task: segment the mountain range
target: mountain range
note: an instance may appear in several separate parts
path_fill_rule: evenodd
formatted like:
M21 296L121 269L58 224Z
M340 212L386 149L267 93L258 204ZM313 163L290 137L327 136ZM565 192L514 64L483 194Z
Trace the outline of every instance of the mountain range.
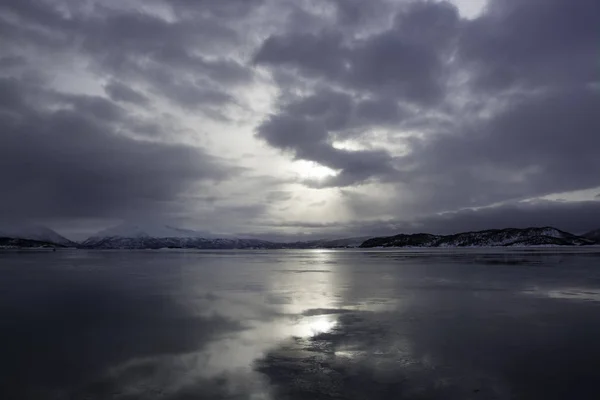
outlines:
M551 227L544 227L540 228L527 228L523 229L511 228L459 233L450 235L436 235L424 233L412 234L403 234L387 237L379 237L368 239L359 246L363 248L386 247L472 247L525 246L578 246L598 244L597 240L583 236L579 236Z
M583 235L583 237L597 242L600 243L600 229L598 229L596 230L590 231Z
M496 229L447 235L438 235L426 233L409 234L381 237L361 237L338 239L328 239L282 243L257 239L221 236L216 238L205 232L185 229L163 224L124 224L101 231L80 243L72 242L49 228L33 225L24 225L0 226L0 248L63 247L74 247L86 249L149 249L172 248L195 249L300 249L323 248L379 248L402 247L476 247L517 246L579 246L600 244L600 229L579 236L551 227L517 229L519 228Z

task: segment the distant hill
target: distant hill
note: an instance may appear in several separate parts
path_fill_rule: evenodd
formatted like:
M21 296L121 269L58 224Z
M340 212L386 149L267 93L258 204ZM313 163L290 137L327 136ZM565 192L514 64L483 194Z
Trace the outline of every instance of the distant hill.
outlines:
M600 229L598 229L586 233L583 235L582 236L586 238L594 241L600 244Z
M76 244L53 230L44 226L29 224L2 223L4 224L0 224L0 237L7 239L20 239L24 241L16 243L22 243L24 247L31 247L26 245L28 241L47 243L64 247L76 246Z
M403 234L387 237L378 237L369 239L361 244L360 248L387 247L477 247L500 246L579 246L597 243L590 238L578 236L552 227L543 227L541 228L531 228L519 229L515 228L499 229L460 233L449 235L436 235L424 233L412 234Z
M16 238L0 237L0 249L8 249L31 248L50 248L65 247L65 246L53 243L42 241L33 240Z

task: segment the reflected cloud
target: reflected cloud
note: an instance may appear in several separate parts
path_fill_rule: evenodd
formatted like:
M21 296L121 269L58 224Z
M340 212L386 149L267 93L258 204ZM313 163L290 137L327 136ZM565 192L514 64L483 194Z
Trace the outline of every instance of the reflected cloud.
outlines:
M332 315L320 315L314 316L302 317L297 323L293 325L293 330L294 334L291 336L300 337L312 337L324 333L330 332L337 324L337 319Z
M260 374L252 371L250 367L244 368L221 370L212 368L209 360L201 353L191 353L186 355L137 359L112 369L102 378L77 390L71 398L84 398L88 400L98 400L110 398L114 400L155 399L181 400L188 399L235 399L264 400L271 399L269 386Z

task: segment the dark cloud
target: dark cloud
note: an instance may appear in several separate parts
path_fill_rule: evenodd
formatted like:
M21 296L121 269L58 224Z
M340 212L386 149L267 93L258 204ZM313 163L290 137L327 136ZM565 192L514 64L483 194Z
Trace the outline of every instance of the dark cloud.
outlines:
M331 3L335 6L336 18L336 24L352 29L358 26L367 25L375 19L381 18L386 12L390 11L391 7L386 1L371 2L369 3L359 0L331 0Z
M24 1L4 4L7 14L17 16L18 24L9 18L0 20L7 25L7 30L24 31L21 35L12 33L10 44L15 45L19 36L21 44L32 48L45 50L51 47L70 52L69 56L88 56L94 61L89 67L99 75L112 77L112 81L107 87L119 100L139 103L142 98L131 93L124 94L125 89L113 81L143 84L151 90L164 94L178 105L190 109L196 109L213 102L219 105L234 101L233 96L228 93L228 87L250 83L253 79L252 69L231 58L231 53L222 53L239 45L238 33L229 27L231 23L218 23L211 16L235 18L244 16L243 8L260 5L260 2L249 2L245 5L239 4L193 3L183 2L171 4L175 11L188 16L172 21L141 7L127 8L112 8L108 5L95 4L91 11L70 3L60 4ZM194 19L189 18L191 10L198 11ZM214 111L208 110L204 115L215 116ZM154 5L165 6L160 1Z
M396 126L411 114L408 110L392 97L375 96L364 99L357 98L349 94L339 91L327 89L321 89L307 96L290 98L282 109L286 114L314 121L320 121L328 131L340 135L349 132L362 132L364 128L385 127Z
M460 51L467 61L474 64L477 79L479 84L491 89L505 89L513 86L535 88L547 86L578 85L596 81L598 64L597 55L597 28L600 21L600 5L593 1L581 1L576 3L566 0L554 0L548 1L534 0L526 3L514 0L496 0L491 2L485 15L465 25L461 41Z
M151 91L158 96L163 96L184 109L202 113L206 116L218 119L226 119L222 106L237 103L234 97L227 88L252 83L253 77L251 69L230 58L216 55L218 50L205 47L207 42L223 49L235 43L235 32L221 32L223 25L212 29L197 22L183 21L172 23L153 16L141 14L118 14L110 13L97 29L97 34L88 34L84 45L92 57L96 58L102 67L101 73L107 72L121 76L125 79L141 82ZM127 38L126 43L118 47L112 46L121 36ZM198 49L203 49L207 55L198 54Z
M180 104L196 108L199 98L220 102L231 101L231 96L226 94L228 85L239 85L251 82L253 78L252 70L231 57L225 50L231 50L238 42L238 34L226 24L219 24L206 16L193 20L184 18L174 21L169 21L155 15L139 12L121 12L110 9L102 9L102 12L90 20L90 26L81 29L80 33L83 38L83 49L101 64L104 71L144 82L159 92L171 93L170 98ZM198 4L196 8L211 9L207 4ZM177 8L186 4L173 4ZM194 9L190 3L187 8ZM174 96L173 92L182 92ZM215 9L220 7L215 3ZM208 90L213 94L207 95Z
M164 79L154 81L155 89L155 93L165 96L183 108L188 109L198 109L199 106L222 106L234 100L232 96L220 90L213 87L205 81L198 80L198 81L181 80L168 73L163 75Z
M383 93L422 102L427 102L435 99L441 95L440 66L435 53L428 49L405 40L405 36L398 32L390 31L359 43L350 62L348 78L350 84L366 88L377 93Z
M195 46L208 51L214 51L214 46L225 46L230 45L238 39L236 33L227 27L204 21L207 24L197 24L190 20L178 20L171 22L158 16L149 13L130 11L121 11L108 8L98 7L99 12L90 19L90 27L82 27L80 34L84 37L83 48L91 53L101 61L106 61L105 65L109 66L114 63L113 67L119 67L118 61L124 62L131 61L136 57L144 55L156 60L169 60L174 62L173 66L180 67L194 63L196 59L191 53Z
M490 227L512 227L523 228L535 226L553 226L577 234L581 234L600 226L600 201L569 202L555 201L535 201L533 202L523 202L501 206L484 208L475 210L465 210L424 218L417 223L420 227L436 233L450 233L490 229ZM419 230L415 226L412 231Z
M311 147L317 149L326 142L327 134L325 127L317 123L292 116L282 115L274 115L261 125L258 131L258 135L272 145L272 146L286 150L303 150L308 151Z
M272 191L267 193L266 197L266 201L270 203L275 203L284 202L293 198L293 192L287 191Z
M0 150L0 169L8 172L3 180L4 195L0 201L3 214L27 217L116 217L139 210L145 212L164 212L191 186L200 181L226 179L234 170L219 159L209 155L199 148L133 139L126 135L129 120L118 106L104 98L79 95L63 95L45 91L47 95L57 99L53 110L35 107L27 98L29 94L25 85L16 80L1 79L1 85L6 88L0 102L0 116L3 128Z
M444 74L443 68L447 51L445 47L458 32L458 14L456 8L447 3L426 2L409 7L399 13L396 26L384 32L370 36L364 39L354 40L337 32L326 30L316 34L301 34L273 35L264 42L255 56L255 63L273 66L292 67L308 77L332 81L350 89L366 90L370 92L412 100L421 103L427 103L437 100L443 94ZM427 26L425 32L422 26Z
M64 107L69 111L73 111L74 114L92 119L102 123L125 122L125 110L111 101L102 97L87 95L77 95L57 93L48 92L49 95L54 95L59 107ZM23 110L16 110L14 111L23 115L27 112Z
M280 107L280 112L271 116L258 127L257 136L272 146L292 153L295 158L317 162L339 172L337 176L318 182L306 182L310 185L318 187L337 186L347 186L366 181L374 176L382 177L395 175L392 156L384 150L375 149L355 150L347 150L334 147L333 143L334 139L343 139L351 136L362 128L369 127L387 126L400 122L407 112L393 99L381 98L361 100L344 93L325 89L306 97L295 98Z
M171 2L175 10L180 16L185 17L191 14L195 17L199 15L207 14L214 18L229 20L246 16L254 11L266 2L263 0L230 0L219 2L215 2L211 0L175 0Z
M43 48L45 50L58 50L72 42L72 36L74 25L73 21L64 17L59 10L56 4L32 0L8 0L0 4L0 30L3 34L5 48L18 48L22 46Z
M410 114L404 102L420 104L435 102L443 95L444 79L443 66L447 46L458 31L458 15L456 9L447 3L430 2L409 6L399 11L392 29L356 41L328 29L317 33L292 33L271 36L264 42L255 56L254 62L278 68L294 68L302 78L320 80L319 89L311 94L291 100L257 128L258 136L274 147L289 151L298 159L311 160L340 172L337 176L317 183L308 181L309 185L320 187L353 185L373 178L387 180L402 179L402 174L395 169L393 157L384 149L342 150L334 147L331 141L351 136L359 136L370 129L383 126L396 128ZM428 24L427 34L420 28L421 24ZM328 88L329 83L345 90ZM343 6L337 10L344 14ZM349 89L357 94L348 94Z
M228 105L240 103L229 90L253 82L252 68L244 65L239 52L232 51L240 42L240 35L232 28L234 19L246 17L262 2L172 2L153 1L144 4L132 2L122 7L112 3L43 2L26 0L3 2L0 6L0 30L7 32L0 39L7 54L1 63L2 73L12 76L1 80L0 118L4 127L0 149L2 170L13 170L2 186L11 194L2 197L2 214L20 218L40 218L63 221L69 218L126 218L137 215L150 215L154 217L189 210L186 197L196 195L195 191L201 183L226 180L242 168L230 166L220 158L199 147L182 144L181 134L192 136L170 113L160 109L153 109L153 115L148 115L149 93L160 102L166 100L184 111L227 122ZM61 84L53 85L55 74L64 66L70 72L75 64L86 64L78 72L89 73L96 77L109 98L85 94L87 81L80 88L77 73L73 78L81 92L63 91Z
M429 206L439 209L456 207L485 205L509 199L530 197L600 186L600 178L591 172L600 168L600 164L595 149L600 143L598 135L592 134L600 129L600 118L596 111L600 105L600 97L593 89L553 91L529 95L513 101L506 109L491 118L480 121L462 131L452 131L442 135L427 137L412 143L412 150L401 162L407 173L414 189L432 195Z
M367 179L398 183L391 189L394 193L410 192L410 199L388 209L396 213L409 209L420 214L493 204L501 201L530 198L554 193L598 187L600 182L592 172L600 168L595 150L600 123L595 111L600 105L596 86L598 6L593 2L582 2L576 6L565 0L522 2L507 0L491 1L486 11L475 20L461 20L455 7L448 3L419 1L398 6L391 27L358 39L335 26L310 33L273 35L265 41L255 56L255 62L266 65L275 70L288 69L295 71L296 81L286 81L284 88L293 94L290 85L305 94L307 82L315 81L318 89L290 101L258 128L258 135L274 147L290 151L295 158L310 160L340 171L339 177L324 181L321 186L354 185ZM339 151L331 146L332 141L352 135L358 138L364 137L370 130L382 126L399 131L397 135L390 133L389 140L403 144L407 149L402 156L385 155L386 148L374 153ZM338 4L338 18L355 18L368 13L355 3ZM364 175L353 173L351 179L343 178L350 168L346 165L360 159ZM414 136L402 134L404 129L421 132Z
M394 173L391 156L387 152L379 150L369 150L351 151L335 148L328 140L328 133L322 123L299 118L285 114L273 116L259 127L258 136L274 147L293 152L296 159L308 160L313 161L338 171L336 176L320 181L305 181L308 185L316 187L339 186L347 186L366 181L373 176L379 176L390 175Z
M148 103L148 98L144 95L135 90L121 82L116 81L112 81L106 84L104 88L107 94L112 100L116 101L127 102L135 104L143 105Z
M0 68L5 69L22 66L26 64L26 61L24 57L20 56L12 55L8 55L10 56L0 57Z
M349 54L349 50L343 44L341 35L328 33L318 34L291 34L284 36L272 36L264 41L254 59L256 63L276 66L280 65L297 68L301 72L313 77L335 78L345 70L345 59Z
M409 3L402 9L398 13L395 17L394 26L404 40L430 48L437 49L443 52L450 42L456 38L459 31L461 22L457 8L448 1L415 1Z

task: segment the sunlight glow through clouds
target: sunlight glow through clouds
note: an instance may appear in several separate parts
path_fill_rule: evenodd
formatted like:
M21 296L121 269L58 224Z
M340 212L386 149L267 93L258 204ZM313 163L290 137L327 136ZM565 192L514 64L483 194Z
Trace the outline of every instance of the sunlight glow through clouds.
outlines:
M312 161L298 160L293 163L292 169L299 177L303 179L320 180L330 177L336 176L337 172L332 169Z
M344 141L334 141L332 144L333 147L337 149L344 150L353 151L357 151L364 150L365 146L360 143L356 141L350 140L346 140Z

